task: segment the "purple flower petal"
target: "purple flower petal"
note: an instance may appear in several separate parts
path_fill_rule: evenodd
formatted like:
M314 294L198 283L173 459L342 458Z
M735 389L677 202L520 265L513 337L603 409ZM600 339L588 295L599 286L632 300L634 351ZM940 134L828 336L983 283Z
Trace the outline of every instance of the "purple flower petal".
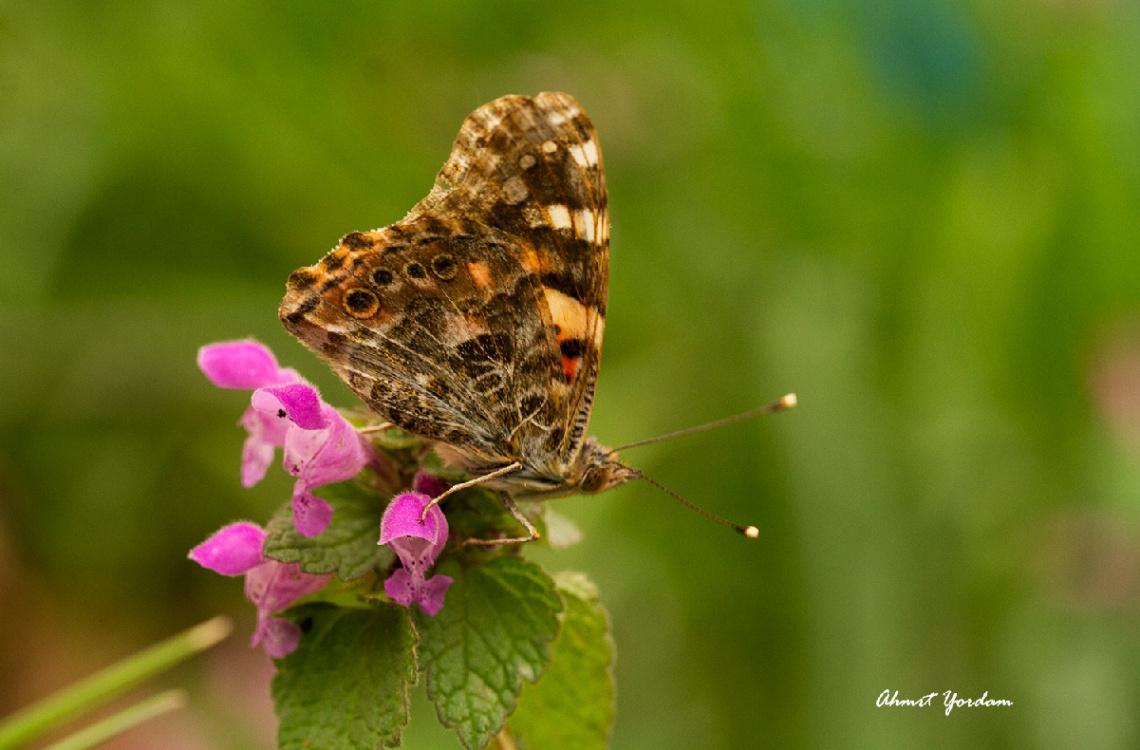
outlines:
M272 613L286 608L298 599L320 590L332 579L332 574L319 575L303 573L298 563L286 564L264 558L261 552L266 533L263 529L249 522L239 522L223 528L189 553L190 558L202 565L225 575L245 574L245 596L258 609L258 624L251 645L256 646L260 643L271 657L280 658L295 650L302 632L295 624L283 619L272 617Z
M438 506L433 506L425 519L421 521L424 509L432 499L426 494L413 492L397 495L389 504L382 517L379 544L389 544L402 538L423 539L433 547L441 541L446 542L448 530L446 519Z
M198 360L199 369L218 387L232 389L253 389L286 382L296 379L295 371L280 368L272 352L262 344L251 340L245 340L207 345L199 349Z
M271 560L267 560L246 574L245 587L246 598L257 606L259 610L271 613L285 608L298 599L320 590L331 580L332 574L315 575L302 572L298 563L281 563Z
M259 614L257 628L251 640L251 647L255 647L260 643L266 654L275 659L283 658L294 651L300 642L302 631L298 625L285 619Z
M203 566L223 575L231 576L246 573L262 564L264 559L261 554L266 532L256 525L248 522L240 522L224 527L190 552L188 557Z
M425 494L433 498L438 496L448 489L450 485L447 482L428 473L422 469L416 472L413 481L413 491L419 493Z
M318 430L307 430L296 427L286 435L284 461L286 470L298 477L293 495L294 524L300 534L310 537L323 531L331 520L332 508L326 502L312 495L311 490L322 485L351 478L359 473L368 461L369 453L358 432L332 407L323 404L320 411L328 427Z
M405 568L397 568L384 583L385 592L394 602L409 608L415 600L415 593L413 589L413 580L411 575Z
M273 459L276 447L284 446L288 431L293 423L287 418L280 418L275 414L267 414L250 407L243 415L239 422L249 433L243 447L241 473L242 485L247 488L254 486L263 478L269 465Z
M359 433L332 406L322 405L322 412L328 426L321 430L293 430L287 435L285 447L285 462L287 470L299 477L310 487L351 478L360 472L367 463L369 456L368 451Z
M326 501L314 495L297 482L295 486L292 502L294 528L305 537L313 537L323 532L328 526L334 513L332 506Z
M282 385L260 388L254 392L251 401L252 407L261 412L286 416L304 430L318 430L328 426L328 421L323 409L323 405L315 388L305 383L293 383Z
M449 531L445 516L437 506L432 506L424 520L419 519L432 499L426 494L413 492L398 495L391 501L382 518L380 544L388 544L399 557L402 567L395 570L385 582L385 591L392 600L409 607L414 601L429 615L435 615L442 606L444 598L452 579L446 576L427 578L426 574L447 541Z
M437 575L425 581L419 593L417 600L420 607L426 614L433 616L437 614L444 604L445 596L453 580L450 576L443 575Z
M395 602L407 607L416 602L426 614L433 616L442 608L446 594L453 580L450 576L438 575L426 580L411 573L406 568L398 568L384 583L385 593Z

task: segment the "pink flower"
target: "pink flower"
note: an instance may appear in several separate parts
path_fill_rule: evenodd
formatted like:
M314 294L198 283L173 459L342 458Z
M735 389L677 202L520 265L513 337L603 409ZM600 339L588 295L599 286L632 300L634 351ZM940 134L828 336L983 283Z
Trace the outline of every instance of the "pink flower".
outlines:
M319 534L329 525L333 510L328 503L312 494L311 490L321 485L351 478L360 472L369 459L369 452L365 442L351 425L332 407L322 401L316 390L291 369L279 367L272 353L265 346L253 341L238 341L205 346L199 351L198 364L210 380L222 388L255 389L249 407L239 422L250 433L243 447L241 475L243 486L251 487L262 479L277 447L284 447L284 464L287 471L297 477L293 494L294 525L299 533L309 537Z
M221 388L251 390L273 385L302 382L300 376L292 369L280 368L273 354L264 346L256 341L245 340L208 345L201 348L198 355L198 366L214 384ZM243 447L241 471L241 480L244 487L252 487L262 479L274 456L275 448L284 446L289 422L249 407L238 422L250 433Z
M420 469L416 473L413 479L413 492L426 494L433 498L438 496L448 489L450 485L446 481Z
M266 653L273 658L282 658L297 648L302 630L296 624L282 618L273 617L272 613L286 608L298 599L320 590L331 580L332 575L315 575L302 572L298 563L285 564L265 558L261 551L267 533L261 527L249 522L240 522L224 527L190 552L189 557L202 566L228 576L245 574L245 597L258 608L257 629L252 637L251 648L261 644Z
M431 499L427 494L412 492L398 495L391 501L382 518L379 544L388 544L398 556L402 564L384 583L385 593L396 602L409 608L414 601L427 615L435 615L443 605L446 593L453 579L442 574L427 579L426 574L447 541L449 531L446 519L438 506L433 506L423 521L419 519Z
M351 478L361 471L369 459L368 449L357 431L332 407L322 402L315 389L305 383L260 388L252 395L252 407L257 413L289 422L284 441L284 466L289 473L297 477L293 493L293 521L298 532L307 537L316 536L328 526L334 509L327 502L313 495L311 490L322 485Z
M263 345L253 339L208 345L200 348L197 361L200 368L215 385L222 388L251 390L268 385L301 381L300 376L290 368L280 368L273 354Z

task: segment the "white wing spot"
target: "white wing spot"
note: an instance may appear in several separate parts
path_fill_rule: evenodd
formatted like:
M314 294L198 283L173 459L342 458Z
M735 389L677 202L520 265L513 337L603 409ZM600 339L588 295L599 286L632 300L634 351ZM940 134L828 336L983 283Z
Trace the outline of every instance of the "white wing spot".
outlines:
M570 214L566 206L559 204L554 204L546 207L546 212L550 220L551 225L557 229L569 229L572 225Z
M568 119L568 115L558 110L553 110L548 115L548 119L549 123L556 127L559 126Z
M591 166L597 166L599 162L599 153L596 142L592 139L583 143L582 147L587 163Z
M495 130L502 121L502 117L490 111L485 111L483 119L483 125L488 130Z
M548 154L552 154L558 149L558 145L552 140L548 140L543 143L541 147L544 153Z
M519 160L519 166L524 170L530 170L537 162L536 158L531 154L528 153L523 155Z
M578 235L585 238L590 242L594 242L596 234L595 231L597 218L593 211L589 209L582 209L574 214L574 228Z
M582 168L588 168L590 165L582 146L573 143L572 145L568 146L568 150L576 163Z

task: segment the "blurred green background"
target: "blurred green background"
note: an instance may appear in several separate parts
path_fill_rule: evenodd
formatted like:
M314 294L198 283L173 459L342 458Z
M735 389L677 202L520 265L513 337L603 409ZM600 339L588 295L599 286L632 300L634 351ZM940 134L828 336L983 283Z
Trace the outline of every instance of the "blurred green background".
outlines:
M249 492L237 483L245 395L214 390L193 364L200 344L255 335L346 408L357 403L322 363L286 335L275 316L289 271L317 260L345 233L395 222L428 191L465 114L501 94L564 90L577 97L597 125L608 171L613 232L608 337L592 432L615 445L735 413L795 390L801 406L789 413L631 452L626 459L709 510L762 529L751 543L695 515L647 485L554 502L586 531L580 547L537 554L548 567L585 569L600 585L618 646L616 748L1124 748L1140 746L1140 12L1127 0L761 0L746 2L248 2L167 2L0 3L0 715L162 636L222 611L240 618L233 642L170 679L194 689L192 707L123 739L114 747L259 748L272 745L268 659L244 646L253 622L238 582L207 573L185 559L186 550L232 518L266 519L292 486L280 470ZM885 689L913 699L938 690L1013 700L1011 709L875 708ZM417 695L407 747L457 747Z

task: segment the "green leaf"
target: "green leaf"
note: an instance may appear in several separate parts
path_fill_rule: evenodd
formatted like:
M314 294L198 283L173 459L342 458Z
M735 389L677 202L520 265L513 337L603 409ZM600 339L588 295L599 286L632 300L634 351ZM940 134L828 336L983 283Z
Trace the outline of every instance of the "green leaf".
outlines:
M465 567L451 559L437 571L455 578L441 611L433 618L417 612L417 628L420 634L420 659L427 673L427 695L435 702L439 719L446 726L455 728L463 744L470 750L482 749L514 710L523 680L537 682L550 658L550 643L556 635L562 603L552 580L535 564L518 557L504 556L491 559L484 565Z
M452 540L508 538L525 536L528 532L508 511L497 494L482 488L471 488L445 499L441 506L448 520ZM544 504L518 501L517 505L520 511L530 519L544 539L547 530L543 520ZM463 554L466 559L483 559L512 553L513 547L467 547Z
M385 603L372 610L348 610L319 604L300 607L290 611L289 617L307 629L296 651L277 662L278 671L271 688L279 720L278 743L280 750L373 750L399 747L402 727L408 722L408 686L415 682L417 672L414 651L416 636L405 608Z
M607 614L599 602L596 586L583 573L563 572L553 577L566 605L561 617L561 630L552 647L553 659L539 682L525 687L519 699L517 710L509 720L510 730L530 748L574 748L578 750L602 750L607 746L610 728L614 719L614 682L612 672L613 647Z
M336 573L339 578L346 581L362 577L378 567L387 567L393 561L393 554L388 547L378 545L380 521L388 500L351 481L322 486L313 493L329 502L335 508L332 520L324 532L314 537L304 537L294 529L290 507L286 506L269 521L263 552L269 558L285 563L299 562L303 572L317 574Z

